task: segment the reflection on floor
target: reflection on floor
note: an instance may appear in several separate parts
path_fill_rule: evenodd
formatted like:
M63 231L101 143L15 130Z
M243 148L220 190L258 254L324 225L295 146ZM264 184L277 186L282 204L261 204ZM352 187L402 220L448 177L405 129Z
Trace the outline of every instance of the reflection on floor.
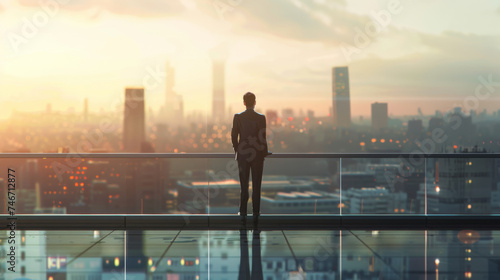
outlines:
M14 237L15 243L9 244L6 231L1 233L0 279L106 279L215 279L219 280L246 279L451 279L495 279L500 273L500 250L496 244L500 244L500 231L348 231L256 231L250 230L228 231L18 231ZM14 256L10 247L14 245Z

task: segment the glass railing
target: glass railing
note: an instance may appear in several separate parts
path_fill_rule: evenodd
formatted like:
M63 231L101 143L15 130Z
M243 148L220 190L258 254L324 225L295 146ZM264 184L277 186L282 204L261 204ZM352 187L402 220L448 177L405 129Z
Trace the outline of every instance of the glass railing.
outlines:
M8 244L6 232L1 231L0 252L0 278L5 279L154 279L162 280L181 279L385 279L395 280L406 279L496 279L500 272L497 261L500 257L497 245L500 241L500 231L451 230L431 231L352 231L348 230L318 231L297 230L293 231L186 231L182 230L164 231L125 231L121 230L85 231L18 231L15 245ZM17 247L12 252L10 246Z
M435 214L500 214L500 192L497 186L500 180L500 155L484 153L453 154L275 154L265 159L261 199L261 214L351 215L376 214L430 215ZM0 209L3 214L217 214L236 214L238 210L240 191L237 162L231 154L2 154L0 160ZM251 194L248 207L251 214Z
M0 279L253 279L333 279L447 279L490 279L500 273L496 260L500 257L496 245L500 240L498 228L500 201L497 189L500 154L419 154L276 154L266 158L263 178L261 232L251 227L240 229L238 216L239 188L237 163L230 154L1 154L0 165L4 171L0 182L3 229L0 233Z

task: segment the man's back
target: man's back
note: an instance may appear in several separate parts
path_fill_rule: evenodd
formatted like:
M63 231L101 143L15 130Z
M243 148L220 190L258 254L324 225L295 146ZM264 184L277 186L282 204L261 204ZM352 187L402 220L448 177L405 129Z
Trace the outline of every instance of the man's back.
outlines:
M231 135L233 147L238 155L238 159L246 159L249 161L259 158L263 158L268 149L267 150L266 131L266 120L265 116L254 111L254 110L250 108L240 113L234 115L233 126Z

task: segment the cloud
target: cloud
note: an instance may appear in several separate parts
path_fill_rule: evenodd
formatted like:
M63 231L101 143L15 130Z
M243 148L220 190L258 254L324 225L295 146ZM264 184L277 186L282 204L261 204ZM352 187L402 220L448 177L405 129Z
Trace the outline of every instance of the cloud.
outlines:
M307 1L297 1L279 0L277 1L253 1L244 4L245 12L247 12L249 19L242 28L247 29L253 29L286 39L290 39L300 41L331 43L338 43L352 40L351 30L352 26L361 25L367 20L367 18L349 13L341 7L315 3Z
M370 18L366 16L361 16L348 12L345 8L345 1L341 0L330 1L314 0L246 0L234 1L240 3L233 6L219 4L227 1L215 1L208 3L197 2L197 6L200 11L228 24L234 33L259 37L266 36L272 36L276 38L306 42L337 43L345 41L352 41L354 34L353 25L362 27Z
M118 1L112 0L80 0L62 1L58 2L55 0L53 1L41 2L37 0L18 0L21 5L26 6L39 6L43 3L60 3L59 8L75 11L80 11L92 9L102 9L117 14L128 15L142 17L153 17L174 16L184 11L184 7L178 0L143 0L139 1L133 0L122 0Z
M422 44L429 47L428 51L417 52L393 59L371 58L362 59L354 62L350 65L350 76L354 83L366 88L376 89L380 92L396 94L414 93L423 96L437 95L441 96L460 95L465 96L473 93L480 76L487 77L492 74L494 82L500 79L500 71L496 58L500 56L500 49L496 46L500 45L500 38L492 36L485 36L452 32L445 32L439 35L420 34Z
M440 36L424 34L421 34L422 42L424 44L439 52L442 56L453 56L465 58L480 59L486 59L491 60L491 54L498 54L500 41L499 37L494 36L490 36L470 34L466 34L450 31L445 31Z

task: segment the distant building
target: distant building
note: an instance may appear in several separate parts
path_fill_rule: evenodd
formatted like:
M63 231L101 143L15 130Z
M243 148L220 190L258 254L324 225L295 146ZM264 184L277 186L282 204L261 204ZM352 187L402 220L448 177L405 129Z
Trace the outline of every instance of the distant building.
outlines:
M156 133L155 150L158 152L168 152L167 150L167 146L169 143L169 132L168 127L166 124L162 123L158 123L156 126Z
M334 67L332 72L332 82L333 104L333 114L334 126L339 127L349 127L351 123L350 93L348 67Z
M374 214L401 213L407 213L407 194L402 192L392 193L384 187L352 189L346 191L346 195L350 201L350 213L353 214L357 213Z
M378 186L382 186L387 188L391 191L394 191L393 190L389 188L392 187L393 180L391 180L393 176L397 176L394 174L399 174L399 169L402 167L398 164L367 164L366 167L366 172L370 173L375 175L375 184Z
M495 165L493 160L487 159L461 158L445 158L443 159L428 159L428 166L432 167L433 174L429 174L429 177L434 175L434 181L437 188L434 196L438 202L437 209L432 209L439 212L434 214L491 214L491 201L492 191L496 189L495 174Z
M108 208L108 200L111 200L111 195L108 194L108 184L106 180L93 179L90 185L90 196L89 203L92 207L93 212L100 213L106 213Z
M138 160L131 160L126 163L125 183L126 197L127 213L141 213L157 214L164 213L165 209L165 197L164 188L169 172L168 170L169 166L168 161L157 159L140 159Z
M266 118L267 124L271 126L279 124L278 123L278 114L276 110L267 110L265 116L266 114Z
M145 139L145 117L144 94L144 88L126 88L125 93L124 125L123 126L123 143L125 152L140 152L141 144Z
M444 129L444 122L443 118L439 117L432 117L429 121L428 131L433 131L434 129L439 128Z
M213 121L216 123L223 122L225 119L225 60L221 59L214 59L213 62L213 94L212 113Z
M165 103L161 109L160 122L165 122L172 125L177 125L181 124L184 120L184 111L183 100L182 95L177 94L174 89L175 85L175 69L168 62L166 65L166 80Z
M273 196L262 196L261 205L262 211L263 213L278 214L313 214L320 213L337 214L339 213L340 199L340 195L326 193L318 191L306 191L302 192L278 192Z
M210 178L209 181L205 181L181 180L177 181L179 206L177 211L187 213L197 214L204 213L216 214L229 213L237 213L240 197L240 184L236 179L214 180L216 178ZM315 191L318 187L315 181L307 180L293 180L284 176L264 176L262 183L262 198L267 197L267 202L261 201L261 210L276 211L276 207L280 207L282 200L294 196L301 202L308 203L301 206L307 207L307 213L314 213L314 206L309 203L316 199L321 200L320 209L325 212L328 207L322 201L329 201L328 205L332 206L331 200L339 201L338 197L328 197L319 191ZM199 196L202 194L207 198L210 194L210 188L218 190L216 196L210 196L210 205L200 199L193 200L193 195ZM298 211L292 207L296 207L292 205L283 205L279 213L292 213L289 211ZM208 175L209 177L215 177L212 170ZM248 210L250 211L252 205L249 200Z
M342 172L342 190L348 190L352 188L354 189L369 188L374 188L376 184L376 180L375 173L371 172Z
M410 120L409 119L408 124L407 136L410 141L414 141L416 139L421 135L423 131L423 127L422 120Z
M85 123L88 121L88 98L85 98L84 101L83 115L83 119Z
M307 110L307 118L309 118L309 120L314 120L315 118L315 112L312 110Z
M375 103L371 104L372 127L374 130L378 130L383 128L387 128L388 124L388 104L386 103Z
M23 179L23 184L22 182L23 189L32 190L36 189L35 188L35 183L37 182L38 178L38 160L36 159L28 159L27 161L26 159L25 171L24 171L26 175Z
M289 108L286 108L282 110L282 119L285 120L293 120L294 116L295 117L293 109Z

